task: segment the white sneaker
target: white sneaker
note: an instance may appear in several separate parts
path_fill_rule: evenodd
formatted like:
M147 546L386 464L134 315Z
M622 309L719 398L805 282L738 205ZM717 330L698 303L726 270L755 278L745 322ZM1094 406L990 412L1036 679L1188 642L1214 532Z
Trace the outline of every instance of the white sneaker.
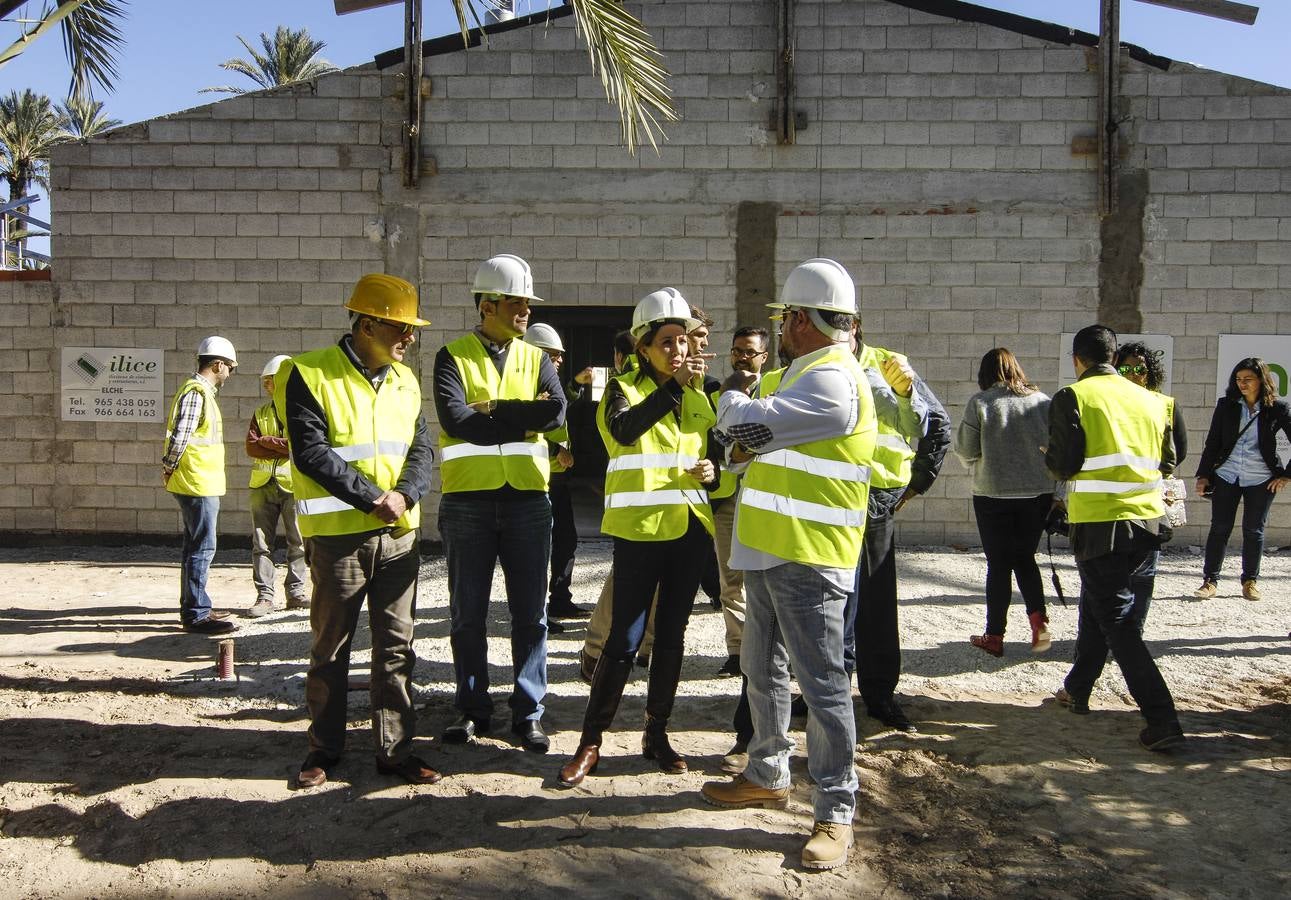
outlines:
M816 870L826 870L836 868L846 863L849 850L853 842L853 830L850 824L842 823L818 821L814 826L812 835L804 846L801 855L802 865L806 868Z

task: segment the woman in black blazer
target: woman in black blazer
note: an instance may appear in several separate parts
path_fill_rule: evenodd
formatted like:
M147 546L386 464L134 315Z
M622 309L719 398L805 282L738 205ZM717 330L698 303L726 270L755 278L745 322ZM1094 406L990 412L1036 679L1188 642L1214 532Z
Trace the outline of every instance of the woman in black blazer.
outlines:
M1291 438L1291 409L1280 399L1268 365L1261 358L1247 358L1237 362L1225 393L1216 406L1199 464L1196 485L1197 494L1211 496L1212 512L1210 531L1206 543L1202 584L1194 595L1205 600L1214 597L1239 501L1243 506L1242 590L1246 600L1260 600L1257 584L1263 547L1263 534L1273 496L1291 481L1277 453L1276 440L1279 430Z

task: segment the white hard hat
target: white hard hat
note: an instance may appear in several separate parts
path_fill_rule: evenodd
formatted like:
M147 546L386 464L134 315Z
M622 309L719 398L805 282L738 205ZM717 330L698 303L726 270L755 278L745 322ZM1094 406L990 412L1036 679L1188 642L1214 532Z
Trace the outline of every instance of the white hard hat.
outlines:
M535 323L529 325L523 339L525 342L544 350L553 350L561 353L565 352L560 336L552 326L542 323Z
M673 320L682 323L687 333L691 332L701 324L699 320L692 317L689 304L676 288L666 287L655 291L642 298L634 309L631 328L631 334L638 339L654 324L666 320Z
M481 264L474 277L472 292L478 294L503 295L528 299L537 302L543 301L534 294L532 271L526 260L512 254L500 254L489 259Z
M273 357L267 362L262 371L261 378L269 377L276 375L282 363L292 358L289 355L281 354Z
M843 313L854 316L858 315L854 282L845 268L839 262L826 258L808 259L794 268L787 277L783 290L776 302L767 304L771 308L784 309L792 307Z
M197 349L197 357L217 357L227 360L234 365L237 365L236 351L230 341L220 336L210 336L201 341Z

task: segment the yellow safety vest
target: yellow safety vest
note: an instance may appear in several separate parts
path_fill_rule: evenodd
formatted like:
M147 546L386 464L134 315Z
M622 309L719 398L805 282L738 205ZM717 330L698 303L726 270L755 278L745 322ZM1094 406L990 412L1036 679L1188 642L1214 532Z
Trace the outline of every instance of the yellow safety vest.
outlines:
M708 398L700 390L684 387L679 419L668 413L632 446L623 446L611 436L606 418L608 390L597 409L597 424L609 456L605 482L604 509L601 531L606 534L636 541L663 541L679 538L687 531L689 514L694 514L711 535L716 531L707 494L698 481L684 472L706 455L708 429L717 421ZM630 405L636 407L659 388L650 376L632 371L615 377Z
M1133 519L1153 519L1164 515L1160 470L1162 444L1167 423L1166 405L1160 397L1124 378L1108 376L1093 376L1076 381L1069 389L1074 393L1085 442L1085 462L1069 484L1067 504L1069 521L1073 523L1106 522Z
M442 493L450 493L499 489L506 483L518 490L547 491L550 470L548 445L542 434L498 445L479 445L451 437L441 430L440 437ZM535 400L538 394L541 361L547 355L540 349L517 339L511 342L503 374L499 372L478 336L472 331L446 346L457 366L465 391L467 404L487 400Z
M289 460L252 458L249 488L254 489L268 484L270 480L276 481L279 487L288 492L292 492L292 480ZM285 437L285 430L274 409L274 404L271 400L257 408L254 415L258 431L262 436Z
M723 466L720 471L719 487L709 495L712 501L721 500L733 496L738 488L739 476ZM718 407L721 391L717 390L709 394L709 399L715 412Z
M872 465L870 486L874 488L889 489L904 487L909 484L912 476L912 461L916 454L906 438L898 430L882 420L878 420L878 432ZM873 369L881 373L881 363L889 358L896 358L904 362L905 356L883 348L862 345L859 361L863 369Z
M168 436L174 430L182 398L191 392L201 393L203 400L202 415L166 485L168 491L175 494L204 497L225 495L226 487L222 418L213 387L206 380L194 376L186 380L175 395L169 415L167 429Z
M550 445L569 445L570 439L567 424L547 433L544 436ZM566 467L560 463L557 456L552 456L549 449L548 456L551 475L566 472Z
M395 488L403 470L421 412L421 393L415 374L401 363L392 362L379 390L375 389L338 345L300 355L293 360L294 367L327 418L327 440L333 451L382 492ZM296 468L293 457L292 471L298 523L302 536L355 534L391 527L377 517L329 494L327 490ZM420 505L414 505L391 526L401 530L417 528L420 520Z
M870 388L860 364L844 346L836 345L793 376L770 386L773 392L789 387L804 373L819 365L837 365L851 370L858 389L858 419L851 433L756 455L743 475L737 518L737 531L740 542L753 549L802 564L846 569L855 567L861 551L866 520L871 460L874 454L877 425Z

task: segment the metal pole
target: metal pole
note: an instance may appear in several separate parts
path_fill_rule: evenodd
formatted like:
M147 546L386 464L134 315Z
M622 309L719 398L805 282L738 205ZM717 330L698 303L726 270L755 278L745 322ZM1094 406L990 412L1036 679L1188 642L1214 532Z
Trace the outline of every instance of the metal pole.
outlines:
M405 0L406 121L405 125L404 186L414 188L418 186L421 166L421 135L422 111L421 86L423 69L422 42L422 19L421 0Z
M1120 0L1101 0L1099 52L1099 89L1097 117L1099 138L1098 207L1101 216L1113 214L1117 207L1117 158L1119 150L1117 114L1119 90L1119 61L1120 57L1119 18Z

